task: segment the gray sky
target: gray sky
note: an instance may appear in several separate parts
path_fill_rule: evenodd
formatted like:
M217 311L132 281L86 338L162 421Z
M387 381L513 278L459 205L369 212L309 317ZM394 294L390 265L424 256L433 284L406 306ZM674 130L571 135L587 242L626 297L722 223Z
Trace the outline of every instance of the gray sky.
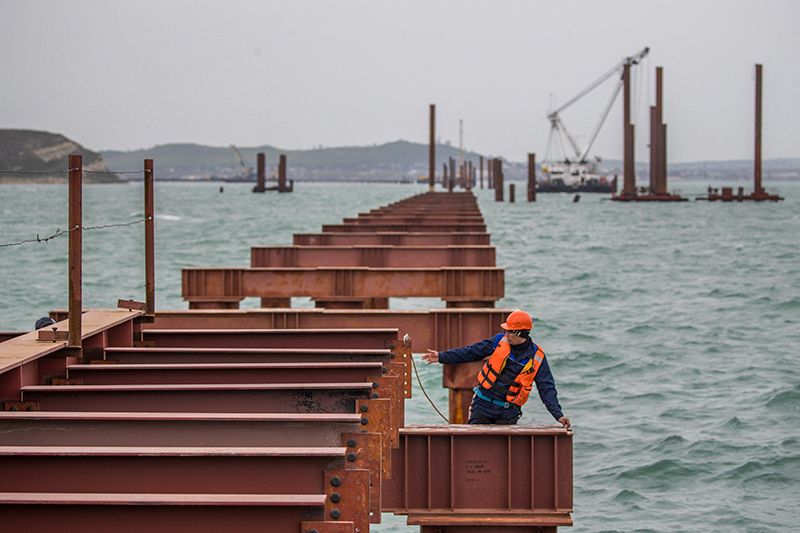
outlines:
M464 148L523 162L530 151L544 156L549 128L546 116L552 101L564 103L620 61L647 46L652 50L634 77L637 82L637 160L647 161L648 107L654 102L654 67L664 66L664 115L668 128L668 158L673 162L754 158L754 64L764 64L763 157L800 157L800 4L797 0L541 1L404 0L400 1L198 1L0 0L0 128L36 129L60 133L93 150L133 150L168 143L251 146L270 145L286 149L381 144L399 139L427 143L429 103L437 105L437 138L459 145L459 119L463 119ZM568 129L585 143L614 87L611 80L561 115ZM590 154L612 159L622 158L621 98L616 103Z

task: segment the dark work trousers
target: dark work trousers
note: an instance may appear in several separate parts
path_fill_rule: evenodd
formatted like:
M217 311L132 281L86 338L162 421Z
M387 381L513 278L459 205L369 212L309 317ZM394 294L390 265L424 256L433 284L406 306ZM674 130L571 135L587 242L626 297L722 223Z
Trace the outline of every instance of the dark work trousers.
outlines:
M475 395L470 406L470 413L469 424L497 424L512 425L516 424L522 414L521 407L511 403L508 408L483 400Z

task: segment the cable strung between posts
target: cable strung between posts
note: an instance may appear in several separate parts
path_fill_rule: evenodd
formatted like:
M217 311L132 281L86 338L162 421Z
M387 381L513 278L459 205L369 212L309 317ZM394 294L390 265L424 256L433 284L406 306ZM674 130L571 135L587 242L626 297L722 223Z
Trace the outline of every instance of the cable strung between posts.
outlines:
M46 242L56 237L67 234L78 229L78 226L65 231L57 229L55 234L45 238L40 238L38 234L35 239L30 239L12 243L0 244L0 247L7 247L21 245L26 243L41 242ZM114 224L90 227L82 227L81 229L85 231L107 228L127 226L147 221L152 220L152 217L147 217L145 218L126 223Z
M0 170L0 174L25 174L36 175L59 174L66 174L75 171L80 171L84 174L131 174L144 173L144 170L128 171L93 171L75 168L77 169L50 171L34 171L12 170Z
M450 425L450 422L439 410L427 394L421 381L416 365L413 355L412 354L411 359L413 368L417 377L418 382L423 393L429 402L439 415Z

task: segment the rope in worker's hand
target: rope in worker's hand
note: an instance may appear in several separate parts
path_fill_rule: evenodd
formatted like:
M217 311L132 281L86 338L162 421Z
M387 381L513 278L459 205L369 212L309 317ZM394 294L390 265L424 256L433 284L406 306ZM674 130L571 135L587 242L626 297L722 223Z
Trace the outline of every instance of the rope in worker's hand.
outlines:
M418 382L423 393L428 400L431 405L438 414L450 425L450 422L439 410L428 395L423 386L420 377L419 373L417 369L413 354L411 356L412 365L417 378Z

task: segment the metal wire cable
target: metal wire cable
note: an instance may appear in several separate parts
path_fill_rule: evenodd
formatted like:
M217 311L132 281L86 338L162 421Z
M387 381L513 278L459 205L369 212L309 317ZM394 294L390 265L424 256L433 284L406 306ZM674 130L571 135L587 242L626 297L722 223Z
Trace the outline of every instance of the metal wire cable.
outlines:
M34 171L12 170L0 170L0 174L25 174L36 175L59 174L65 174L73 171L74 170L79 170L84 174L131 174L144 173L146 170L126 171L94 171L78 169L72 169L68 170L48 171Z
M436 412L450 425L450 422L439 410L428 395L423 386L417 368L413 355L412 354L411 359L413 368L417 378L418 382L423 393Z
M40 242L46 242L56 237L67 234L78 229L80 227L76 226L65 231L57 229L55 233L48 237L42 238L37 234L36 238L5 244L0 244L0 248L5 247L16 246L28 243ZM152 217L146 217L131 222L115 224L108 224L99 226L87 227L81 227L82 230L87 231L109 228L129 226L150 220L152 220Z

